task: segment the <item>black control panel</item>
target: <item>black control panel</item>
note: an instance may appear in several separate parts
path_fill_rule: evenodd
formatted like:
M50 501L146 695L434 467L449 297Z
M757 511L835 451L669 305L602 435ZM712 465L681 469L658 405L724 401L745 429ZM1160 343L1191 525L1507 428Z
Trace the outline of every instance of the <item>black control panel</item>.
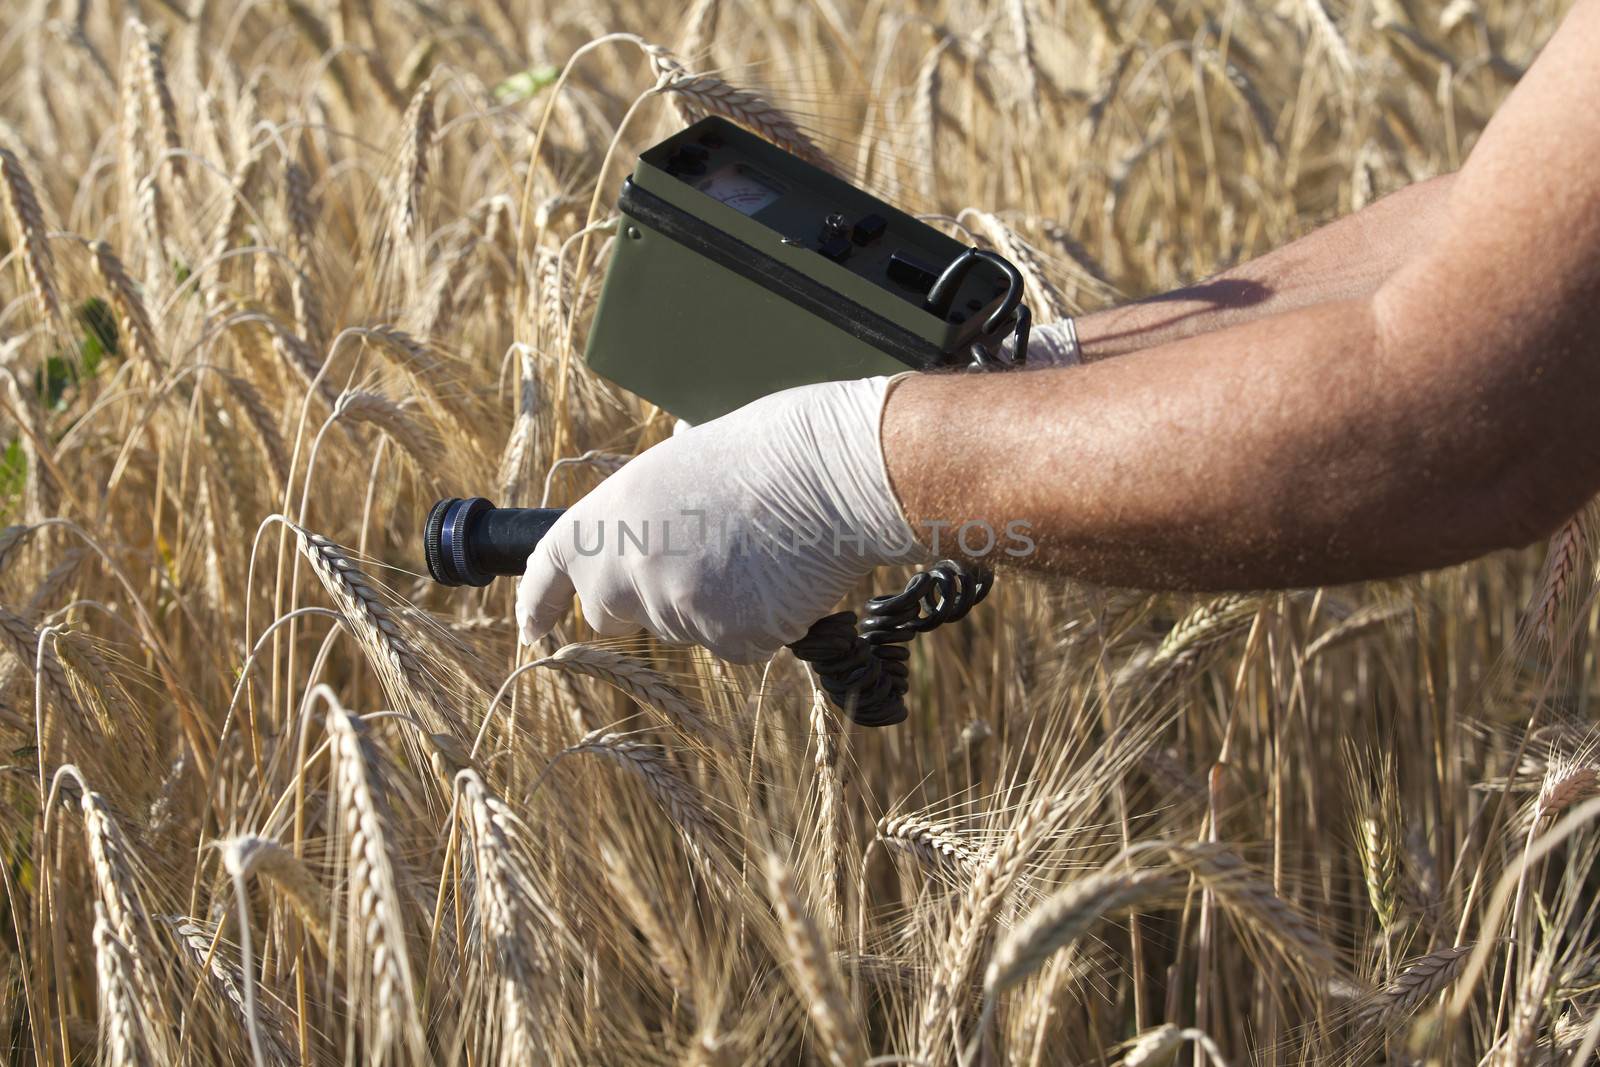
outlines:
M808 167L778 167L750 150L743 137L693 127L646 152L644 159L708 197L770 229L785 245L802 247L911 304L927 310L929 294L943 270L966 249L959 242L894 209L862 190L819 177ZM956 327L997 305L1008 289L1008 277L989 264L977 264L961 281L939 318Z

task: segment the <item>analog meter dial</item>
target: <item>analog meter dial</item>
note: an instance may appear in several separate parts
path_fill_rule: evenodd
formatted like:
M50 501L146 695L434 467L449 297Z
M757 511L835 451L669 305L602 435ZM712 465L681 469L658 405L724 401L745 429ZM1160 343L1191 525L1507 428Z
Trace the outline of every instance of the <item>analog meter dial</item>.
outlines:
M744 163L731 163L713 172L696 185L697 189L747 216L753 215L774 202L781 196L782 191L776 182Z

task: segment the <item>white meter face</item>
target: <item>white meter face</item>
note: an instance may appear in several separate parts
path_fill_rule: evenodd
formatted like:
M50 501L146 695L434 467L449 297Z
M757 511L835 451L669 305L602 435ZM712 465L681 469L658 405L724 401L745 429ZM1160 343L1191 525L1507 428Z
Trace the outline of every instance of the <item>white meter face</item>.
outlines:
M778 199L782 191L774 182L745 164L736 163L727 165L712 173L696 185L697 189L747 216L753 215Z

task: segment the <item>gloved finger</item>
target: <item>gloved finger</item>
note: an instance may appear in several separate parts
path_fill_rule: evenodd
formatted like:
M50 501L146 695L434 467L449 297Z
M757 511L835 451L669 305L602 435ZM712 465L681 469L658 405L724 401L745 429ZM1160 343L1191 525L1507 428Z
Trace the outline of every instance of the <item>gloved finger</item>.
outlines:
M569 605L575 593L574 585L553 551L554 535L552 530L529 557L527 568L518 585L516 609L520 640L525 644L530 644L549 633Z
M606 637L618 637L635 633L644 627L621 608L608 605L605 600L597 596L580 594L581 607L585 621L598 635Z
M755 665L764 663L773 657L782 644L772 644L762 641L753 641L745 639L723 640L706 639L702 644L718 658L735 665Z
M692 642L706 648L718 658L733 664L746 665L765 663L786 643L769 630L737 629L711 622L698 627Z

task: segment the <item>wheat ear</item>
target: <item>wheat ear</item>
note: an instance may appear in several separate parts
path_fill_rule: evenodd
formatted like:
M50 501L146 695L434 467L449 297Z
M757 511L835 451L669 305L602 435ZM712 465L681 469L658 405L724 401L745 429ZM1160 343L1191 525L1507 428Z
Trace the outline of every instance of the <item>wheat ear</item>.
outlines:
M286 901L319 943L327 945L329 928L322 888L300 859L272 839L245 834L222 842L225 869L241 877L258 876L270 884Z
M601 846L601 854L612 889L627 912L629 919L644 937L658 968L667 979L676 995L693 1006L695 971L682 937L674 926L664 921L649 896L639 884L634 867L608 846Z
M1259 598L1241 594L1227 594L1196 606L1169 632L1145 667L1148 672L1168 675L1193 667L1205 651L1214 647L1247 625L1259 607Z
M230 1005L247 1028L254 1027L262 1062L271 1067L294 1067L300 1062L291 1042L289 1026L272 1000L255 999L248 1004L245 992L247 977L242 971L223 959L222 951L213 949L213 938L191 921L170 919L191 962L203 968L214 995Z
M4 573L13 555L36 527L26 524L15 524L6 527L0 531L0 574Z
M1584 549L1584 539L1580 516L1572 516L1551 539L1540 590L1533 613L1540 638L1548 646L1553 646L1562 599L1579 565Z
M1015 884L1030 856L1053 825L1054 803L1043 796L1029 806L974 875L946 939L919 1016L918 1033L918 1059L941 1063L989 934L991 920Z
M781 148L816 165L827 167L826 156L786 112L754 93L737 87L712 74L692 74L667 50L640 40L639 44L649 58L658 80L652 92L670 96L684 120L692 122L707 115L721 115L749 128Z
M940 40L922 61L918 68L915 81L911 124L915 139L915 153L921 168L921 193L932 202L937 198L938 155L937 144L940 109L939 98L942 86L940 65L949 46L948 40Z
M1073 309L1060 289L1051 279L1047 268L1037 250L998 216L982 211L970 211L971 215L1001 253L1015 265L1022 274L1030 290L1031 310L1036 320L1045 323L1054 322L1071 313Z
M361 722L332 701L326 717L335 767L336 799L346 849L349 920L347 956L351 967L364 969L351 979L351 996L360 1017L370 1056L404 1052L417 1059L425 1045L420 1024L419 1003L412 975L398 873L391 856L389 817L383 802L377 760L365 736Z
M395 700L418 711L431 730L439 730L446 725L441 718L443 702L438 683L428 671L416 649L360 568L333 541L294 525L299 549L337 605Z
M1410 1015L1415 1009L1450 985L1460 972L1474 945L1469 943L1437 951L1419 958L1400 970L1393 980L1376 993L1357 1013L1358 1020L1366 1024L1391 1025Z
M141 295L111 246L104 241L95 241L89 246L95 271L110 291L112 302L117 311L123 334L128 338L131 352L159 368L163 364L156 332Z
M1018 73L1021 101L1025 107L1037 104L1040 84L1032 24L1032 16L1026 0L1006 0L1006 10L1011 26L1018 61L1016 67Z
M416 463L419 470L426 471L440 453L442 448L437 435L424 426L401 406L385 396L374 392L355 391L341 394L333 408L335 417L374 426L397 443Z
M418 234L421 211L421 202L428 174L429 156L436 130L434 107L435 90L431 79L423 82L410 101L402 121L406 137L400 160L401 184L396 208L395 225L401 243L410 243Z
M147 910L140 898L134 850L104 797L90 789L76 767L68 763L57 770L56 782L70 776L77 783L85 839L95 890L97 968L105 1005L102 1009L102 1028L115 1063L173 1063L163 997L154 969L155 959L145 950L153 941Z
M166 162L176 177L182 179L186 173L185 162L181 154L181 141L178 129L175 104L168 80L162 47L146 24L136 17L129 20L135 34L137 48L136 57L140 87L148 110L160 131L163 146L168 155Z
M663 713L673 722L693 734L721 747L728 745L726 732L673 685L662 673L618 653L582 643L565 645L551 655L536 661L538 665L590 676L615 686L636 700Z
M915 857L918 861L933 866L949 866L967 874L973 873L983 861L982 854L965 844L950 824L929 820L914 814L882 818L877 827L878 838L893 849Z
M100 1044L111 1067L145 1067L150 1064L173 1061L159 1059L152 1046L151 1038L156 1027L143 1013L135 979L131 949L115 933L103 903L97 899L93 904L95 916L93 931L100 1007L99 1022Z
M274 495L279 493L288 477L288 451L273 414L252 384L243 377L223 372L222 378L245 414L267 463L267 470L273 481Z
M1311 970L1329 971L1334 968L1334 953L1307 916L1279 895L1269 880L1247 866L1239 856L1222 846L1209 844L1192 844L1167 850L1176 861L1187 868L1234 913L1249 919L1255 929L1284 948L1285 957Z
M821 933L799 899L791 872L779 857L770 854L767 860L767 879L769 891L784 934L790 972L815 1028L826 1060L833 1067L854 1067L865 1060L859 1025L854 1020L838 969Z
M1205 1032L1195 1028L1183 1028L1167 1023L1154 1028L1138 1036L1129 1044L1122 1060L1123 1067L1154 1067L1171 1062L1173 1056L1185 1042L1193 1042L1202 1048L1216 1067L1228 1067L1215 1043Z
M1301 0L1316 35L1323 43L1338 74L1346 81L1355 75L1355 62L1349 47L1322 0Z
M41 658L39 654L39 634L27 621L4 607L0 607L0 643L7 647L31 675L34 671L36 662L42 662L44 692L56 701L63 711L75 707L67 676L53 649L47 646Z
M542 947L548 944L551 909L544 903L515 859L518 854L518 832L514 814L489 790L475 771L465 769L456 775L456 785L465 802L472 833L474 868L477 877L479 908L485 943L491 946L498 992L502 1063L528 1063L545 1044L541 1037L544 1003L541 980L551 969Z
M842 732L837 718L832 714L821 689L813 689L810 717L811 733L815 747L813 765L818 803L817 833L820 846L818 858L831 928L842 929L844 909L843 890L845 873L842 860L844 794L840 768L840 740Z
M1590 764L1568 760L1554 760L1546 770L1535 805L1536 816L1542 818L1556 814L1576 803L1594 795L1600 787L1600 770Z
M54 263L48 240L44 217L31 182L17 156L0 146L0 183L3 187L6 209L20 249L23 264L43 314L52 318L60 315L60 302L54 276Z
M210 242L209 257L211 272L204 289L207 303L215 304L221 301L225 255L243 236L248 215L248 201L261 168L266 145L256 145L245 157L232 176L224 209L218 220Z
M700 796L693 786L673 769L660 749L602 729L591 731L565 752L596 754L609 759L637 775L679 829L686 847L692 856L711 877L726 883L721 842Z
M1032 911L997 944L985 977L985 995L992 997L1022 981L1039 969L1055 952L1076 942L1098 921L1138 905L1176 893L1185 881L1169 870L1102 871L1066 886Z

